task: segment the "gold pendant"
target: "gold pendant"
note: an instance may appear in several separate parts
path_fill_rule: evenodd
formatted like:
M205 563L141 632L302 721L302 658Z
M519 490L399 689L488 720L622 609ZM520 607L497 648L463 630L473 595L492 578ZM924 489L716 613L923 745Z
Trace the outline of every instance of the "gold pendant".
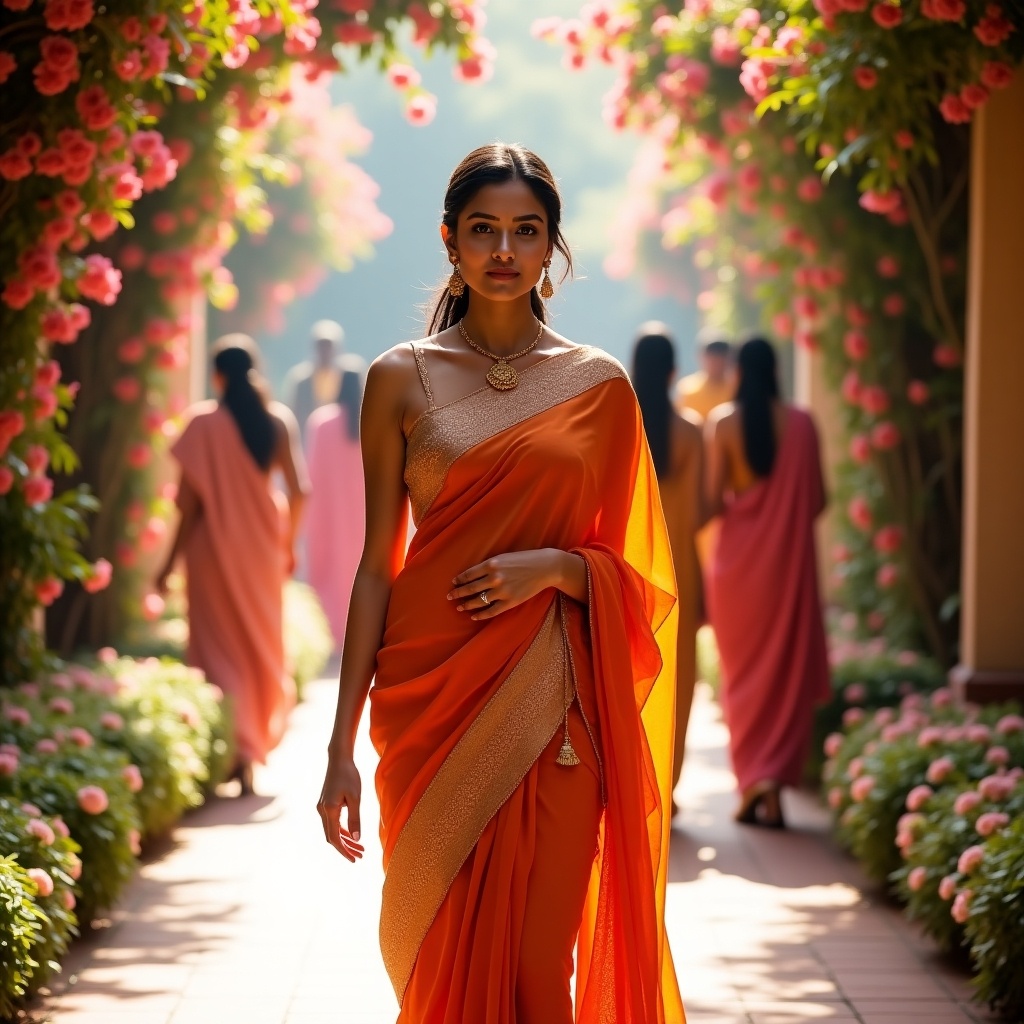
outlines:
M511 365L503 361L498 361L491 367L486 376L487 382L495 389L501 391L508 391L516 388L518 384L518 374Z
M573 747L567 733L556 759L556 763L562 766L575 766L580 764L580 760Z

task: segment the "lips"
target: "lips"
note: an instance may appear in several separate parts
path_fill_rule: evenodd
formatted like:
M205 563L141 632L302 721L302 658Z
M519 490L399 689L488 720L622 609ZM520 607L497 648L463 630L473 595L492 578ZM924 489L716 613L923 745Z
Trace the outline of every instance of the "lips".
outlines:
M496 280L511 280L520 276L519 271L509 270L492 270L486 272L488 276Z

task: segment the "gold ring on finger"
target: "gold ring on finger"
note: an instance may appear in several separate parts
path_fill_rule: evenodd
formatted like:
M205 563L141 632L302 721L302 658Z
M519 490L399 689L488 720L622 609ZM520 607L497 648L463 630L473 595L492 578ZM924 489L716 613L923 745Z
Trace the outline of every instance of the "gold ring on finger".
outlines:
M479 595L480 599L485 606L488 606L490 603L488 596L488 591L484 590Z

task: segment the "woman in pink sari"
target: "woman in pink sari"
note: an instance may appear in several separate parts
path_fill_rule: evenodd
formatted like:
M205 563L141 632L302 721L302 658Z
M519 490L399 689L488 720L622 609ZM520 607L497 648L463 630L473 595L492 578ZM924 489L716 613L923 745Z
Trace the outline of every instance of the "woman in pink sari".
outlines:
M294 542L307 487L295 419L287 407L266 401L256 370L257 348L248 336L237 334L223 337L214 348L213 379L220 400L199 402L187 412L187 425L171 451L182 468L177 500L181 516L170 552L156 584L162 590L179 554L185 556L189 621L188 660L231 698L238 755L236 774L244 794L252 791L252 765L263 762L281 738L294 697L294 685L285 668L281 594L286 576L294 569ZM271 473L280 470L288 490L287 497L272 487Z
M756 337L741 347L738 360L739 384L735 401L714 411L708 421L708 497L710 514L721 516L721 526L707 578L708 613L718 641L722 672L722 702L729 731L732 762L741 794L737 821L783 828L781 788L800 784L816 704L829 694L829 667L818 585L813 523L826 506L817 432L810 415L780 401L774 349L767 341Z
M307 579L316 592L330 625L336 648L342 648L352 586L362 550L365 529L362 464L359 437L359 416L363 385L362 371L349 364L343 368L337 401L313 411L306 423L306 451L312 488L305 520Z

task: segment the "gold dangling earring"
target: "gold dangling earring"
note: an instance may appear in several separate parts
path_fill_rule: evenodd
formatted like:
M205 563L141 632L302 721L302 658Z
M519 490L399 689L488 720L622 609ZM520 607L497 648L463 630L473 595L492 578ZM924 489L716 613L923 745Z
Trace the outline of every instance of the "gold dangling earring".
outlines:
M544 273L541 285L539 291L540 297L545 300L550 299L554 294L554 289L550 277L548 269L550 266L550 259L544 263Z
M461 273L457 259L452 261L453 270L448 282L447 288L451 296L455 298L461 297L464 293L466 285Z

